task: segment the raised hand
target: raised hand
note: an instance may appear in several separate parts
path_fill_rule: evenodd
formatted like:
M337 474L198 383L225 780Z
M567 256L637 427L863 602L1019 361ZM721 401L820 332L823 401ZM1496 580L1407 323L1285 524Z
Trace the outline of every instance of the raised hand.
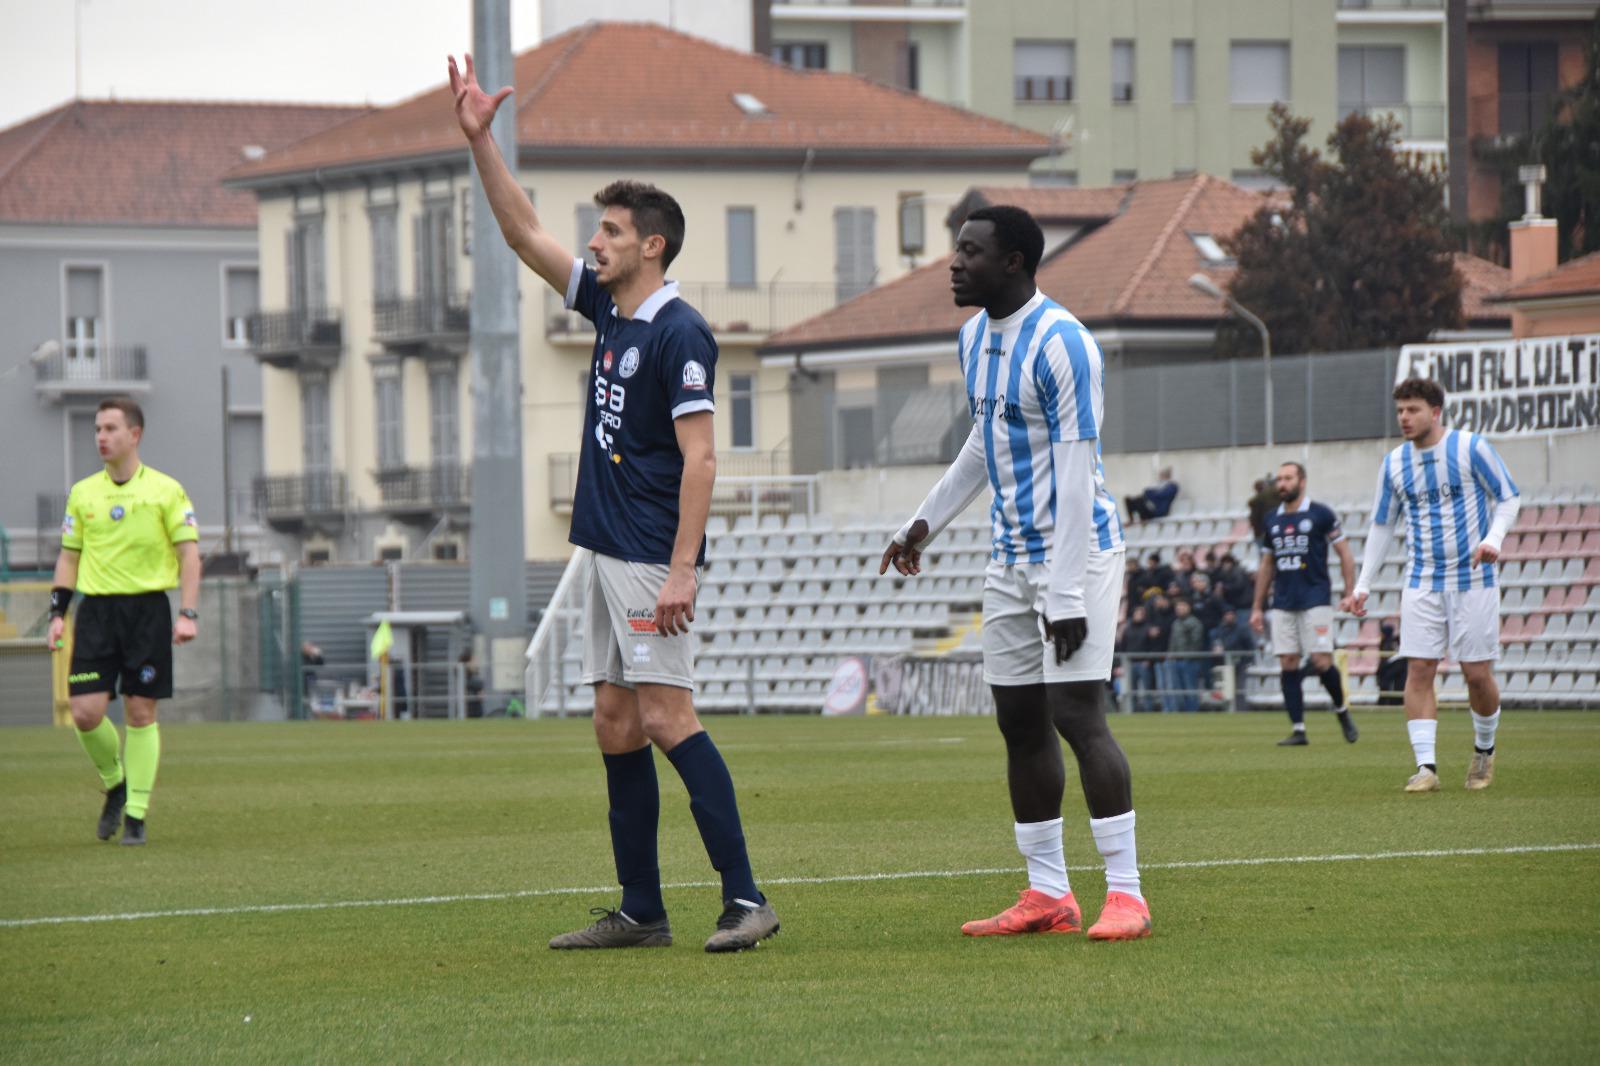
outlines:
M482 90L477 81L472 55L464 54L465 72L460 71L453 56L448 59L449 78L457 118L463 132L470 141L487 132L500 104L515 91L510 87L503 88L491 97Z

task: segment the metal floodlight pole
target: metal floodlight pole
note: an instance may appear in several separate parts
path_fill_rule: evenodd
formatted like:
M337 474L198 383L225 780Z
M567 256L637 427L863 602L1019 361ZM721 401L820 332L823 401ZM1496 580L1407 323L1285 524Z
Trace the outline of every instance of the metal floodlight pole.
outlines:
M1246 308L1219 287L1207 275L1197 272L1188 278L1188 284L1199 292L1224 303L1232 312L1252 325L1260 334L1263 350L1264 399L1265 417L1264 438L1265 446L1270 450L1274 445L1274 391L1271 376L1271 350L1270 333L1261 318Z
M501 236L480 179L473 182L471 250L472 272L470 353L473 429L470 547L470 613L484 653L486 689L502 695L520 691L527 638L521 411L522 402L516 257ZM473 52L480 83L490 92L513 83L509 0L473 0ZM501 106L491 129L500 152L514 172L517 166L515 123L515 96Z

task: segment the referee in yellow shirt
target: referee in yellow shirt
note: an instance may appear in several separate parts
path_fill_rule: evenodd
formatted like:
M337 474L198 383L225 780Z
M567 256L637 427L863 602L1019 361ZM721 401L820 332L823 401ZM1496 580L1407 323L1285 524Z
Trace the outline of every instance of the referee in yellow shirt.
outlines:
M84 593L76 614L69 682L70 709L78 737L100 775L107 792L96 835L107 841L123 823L123 845L145 844L145 820L160 758L156 701L172 697L172 646L195 639L201 570L196 514L179 482L141 463L138 452L144 426L143 411L131 397L114 397L100 403L95 420L96 442L106 469L73 485L62 524L62 549L55 570L48 643L53 651L59 647L74 590ZM121 691L128 734L124 758L116 729L105 717L110 698ZM181 611L173 620L166 590L181 585Z

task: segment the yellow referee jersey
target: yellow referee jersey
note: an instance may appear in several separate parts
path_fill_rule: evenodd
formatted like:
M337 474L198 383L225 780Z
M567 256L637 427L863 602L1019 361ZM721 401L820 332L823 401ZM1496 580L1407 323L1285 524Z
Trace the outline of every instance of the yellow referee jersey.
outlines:
M142 464L129 481L119 486L105 470L73 484L61 529L63 548L81 552L76 590L85 595L128 595L174 588L180 580L175 544L198 540L197 522L192 503L178 481Z

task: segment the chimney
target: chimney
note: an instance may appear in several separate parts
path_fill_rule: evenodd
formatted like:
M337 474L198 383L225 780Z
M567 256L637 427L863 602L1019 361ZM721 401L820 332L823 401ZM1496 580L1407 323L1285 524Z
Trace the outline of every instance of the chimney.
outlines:
M1541 165L1519 167L1519 179L1525 184L1525 213L1522 219L1509 225L1511 284L1515 285L1529 278L1549 272L1557 268L1558 248L1556 221L1542 217L1540 203L1542 184L1546 178L1546 168Z

